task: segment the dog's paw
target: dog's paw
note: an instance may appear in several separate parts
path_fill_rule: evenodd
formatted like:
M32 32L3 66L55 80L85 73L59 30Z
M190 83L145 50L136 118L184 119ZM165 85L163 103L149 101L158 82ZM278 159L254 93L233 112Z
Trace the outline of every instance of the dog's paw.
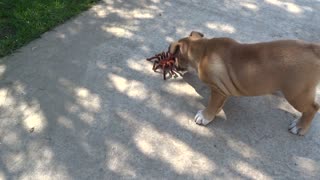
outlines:
M196 123L196 124L201 125L206 125L210 123L211 121L206 119L203 115L203 110L199 110L196 115L194 119Z
M290 124L288 129L290 132L291 133L297 135L303 136L305 134L303 130L302 132L302 128L297 126L298 122L298 118L297 120L295 120Z

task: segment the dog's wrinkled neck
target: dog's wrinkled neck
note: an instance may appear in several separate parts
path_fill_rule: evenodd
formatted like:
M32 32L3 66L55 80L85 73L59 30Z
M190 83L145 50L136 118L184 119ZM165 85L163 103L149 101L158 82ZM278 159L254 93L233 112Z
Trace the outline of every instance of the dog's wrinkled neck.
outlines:
M193 41L189 42L188 53L188 57L190 66L196 70L198 69L198 66L200 62L203 58L206 50L206 48L204 40L195 40L197 41Z

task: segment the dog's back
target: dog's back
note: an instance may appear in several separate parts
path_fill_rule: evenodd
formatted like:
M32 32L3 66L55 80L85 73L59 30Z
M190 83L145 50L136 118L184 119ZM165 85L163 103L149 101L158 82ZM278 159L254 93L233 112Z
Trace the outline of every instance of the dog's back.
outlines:
M233 72L230 76L235 85L240 84L236 88L240 90L242 95L259 95L268 93L285 88L302 88L308 86L313 86L319 82L320 78L320 45L294 40L283 40L251 44L242 44L228 39L220 38L209 39L209 44L212 49L212 45L219 46L215 44L222 44L220 47L223 50L215 51L211 51L215 54L218 53L229 72ZM212 61L216 61L213 58Z

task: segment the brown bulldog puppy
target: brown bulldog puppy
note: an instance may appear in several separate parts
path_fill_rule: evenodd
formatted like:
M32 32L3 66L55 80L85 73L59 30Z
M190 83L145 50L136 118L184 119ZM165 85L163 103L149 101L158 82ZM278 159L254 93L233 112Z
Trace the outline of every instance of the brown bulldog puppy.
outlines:
M302 135L306 134L315 115L319 108L319 104L315 102L316 87L320 79L320 44L309 43L295 40L283 40L251 44L242 44L230 38L213 38L211 39L203 38L203 34L193 31L189 36L171 44L169 48L170 53L177 54L177 59L176 63L179 68L185 68L189 65L197 70L199 79L208 85L211 89L211 96L207 107L203 110L198 111L195 117L195 123L202 125L206 125L212 121L217 113L221 110L226 100L230 96L254 96L268 94L280 90L289 103L296 109L302 113L302 117L298 120L293 121L289 127L289 131L294 134Z

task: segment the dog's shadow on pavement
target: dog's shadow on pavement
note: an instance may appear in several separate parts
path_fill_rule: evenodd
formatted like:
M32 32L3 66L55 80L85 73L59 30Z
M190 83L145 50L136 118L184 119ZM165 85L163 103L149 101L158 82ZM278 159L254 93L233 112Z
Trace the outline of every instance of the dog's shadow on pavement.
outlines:
M207 103L209 96L210 98L210 91L209 87L204 84L204 83L200 81L196 73L197 72L192 71L190 72L186 72L182 74L182 77L184 81L194 88L195 91L202 97L201 102L204 106L206 106L208 102Z

